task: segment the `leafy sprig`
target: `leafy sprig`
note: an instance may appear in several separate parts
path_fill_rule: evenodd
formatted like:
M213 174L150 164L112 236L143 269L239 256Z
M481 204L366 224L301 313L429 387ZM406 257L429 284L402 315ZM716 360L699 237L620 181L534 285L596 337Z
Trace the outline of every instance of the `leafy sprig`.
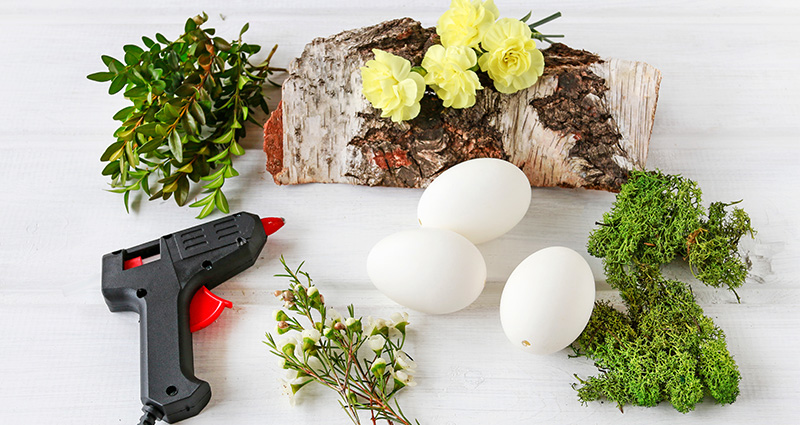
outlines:
M183 34L173 41L158 32L154 39L142 37L143 47L132 44L124 45L124 62L103 54L102 59L108 70L87 75L90 80L110 83L109 94L123 93L133 104L115 113L114 118L122 123L113 135L116 139L101 156L101 161L108 162L101 174L111 177L112 192L121 193L127 211L131 192L143 191L151 200L173 198L180 207L187 203L192 184L201 185L206 195L189 206L203 208L197 218L206 217L216 209L228 214L228 201L222 190L225 180L239 175L233 164L234 157L244 155L244 149L239 142L246 134L245 122L260 125L252 113L260 108L265 113L269 111L262 89L270 74L281 69L268 66L277 44L264 62L254 67L248 60L262 49L259 45L244 43L241 38L250 26L245 24L236 40L230 42L215 35L214 28L200 28L208 20L205 12L186 21Z
M406 339L407 313L395 313L390 320L356 317L352 305L347 307L347 318L326 306L324 298L301 265L292 270L280 257L286 273L275 276L289 278L288 289L274 292L282 300L284 308L273 313L277 323L274 333L281 335L292 332L291 336L276 342L272 334L267 333L265 344L269 346L272 353L282 359L284 368L290 373L284 384L287 393L292 396L309 383L317 382L338 392L340 405L354 424L361 424L360 411L369 412L371 423L376 424L378 420L407 425L413 424L405 415L394 397L403 388L416 385L413 376L416 365L402 349ZM286 311L294 313L294 318Z

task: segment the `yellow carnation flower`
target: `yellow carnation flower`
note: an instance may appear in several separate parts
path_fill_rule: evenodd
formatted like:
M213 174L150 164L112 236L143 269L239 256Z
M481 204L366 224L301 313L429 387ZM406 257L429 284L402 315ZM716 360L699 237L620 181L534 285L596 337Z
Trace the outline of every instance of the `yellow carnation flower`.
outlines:
M411 72L411 64L408 60L381 50L373 49L375 59L367 62L365 67L360 67L363 84L363 93L374 107L382 110L382 117L391 117L392 121L399 122L412 119L417 116L420 110L420 101L424 93L425 87L424 79L419 73Z
M531 30L526 24L518 20L509 18L503 18L494 23L484 36L481 45L486 52L478 59L481 70L485 71L494 82L495 88L502 93L512 93L533 86L544 71L544 59L542 54L536 47L535 42L531 37Z
M451 46L446 48L441 45L433 45L428 49L422 62L422 67L426 70L425 83L431 86L442 100L445 107L460 108L468 108L475 104L476 91L482 88L476 73L468 69L475 66L477 62L477 55L473 49L465 46Z
M442 45L446 47L453 46L465 46L474 48L478 47L485 33L499 16L499 11L492 0L486 0L482 2L478 0L451 0L450 8L440 17L437 23L436 30L441 39Z

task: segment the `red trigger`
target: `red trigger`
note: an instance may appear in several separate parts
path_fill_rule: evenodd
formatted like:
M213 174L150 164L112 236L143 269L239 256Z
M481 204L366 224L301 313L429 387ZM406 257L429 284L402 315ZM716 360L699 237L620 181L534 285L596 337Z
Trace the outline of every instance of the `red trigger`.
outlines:
M204 286L196 292L191 301L189 311L190 332L195 332L204 328L214 322L222 313L225 308L232 308L233 304L229 301L221 298L212 293Z

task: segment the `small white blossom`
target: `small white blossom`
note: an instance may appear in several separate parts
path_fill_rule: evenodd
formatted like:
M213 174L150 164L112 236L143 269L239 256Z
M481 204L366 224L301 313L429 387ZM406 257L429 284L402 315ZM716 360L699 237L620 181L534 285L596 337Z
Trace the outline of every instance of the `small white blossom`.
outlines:
M408 313L404 312L394 312L390 317L391 320L393 324L403 323L403 322L407 323L409 318L409 317Z
M388 335L389 339L394 340L398 340L402 338L402 332L398 329L397 328L392 326L388 328Z
M318 343L321 337L321 333L317 330L312 328L313 329L307 329L303 330L302 335L302 349L305 351L310 349Z
M395 352L395 366L397 370L402 370L410 375L415 373L416 363L404 352L399 350Z
M407 386L412 387L416 385L416 381L413 380L413 376L402 370L397 371L392 371L392 375L397 385L398 381L402 386Z
M335 322L340 321L340 323L343 319L342 315L337 311L333 308L328 308L326 312L326 315L325 326L332 327Z
M364 331L364 335L374 335L380 333L382 329L388 326L387 322L383 319L379 318L374 319L371 317L367 317L367 325Z
M315 344L316 343L320 340L321 334L318 330L314 329L305 329L302 333L302 338L305 339L307 338L312 340Z
M374 335L367 338L367 344L371 350L377 353L381 352L386 342L385 338L381 335L377 334L379 335Z
M295 355L295 348L300 344L296 335L292 335L292 336L282 339L277 342L277 348L287 356L291 356Z
M318 289L314 286L310 286L307 290L306 292L308 297L313 297L314 295L319 293Z

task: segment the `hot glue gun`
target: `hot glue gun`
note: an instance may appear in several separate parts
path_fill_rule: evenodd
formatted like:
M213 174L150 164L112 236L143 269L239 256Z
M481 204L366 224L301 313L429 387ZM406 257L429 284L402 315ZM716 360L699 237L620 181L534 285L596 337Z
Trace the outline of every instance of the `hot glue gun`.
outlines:
M102 256L102 292L110 311L134 311L140 315L140 354L141 398L144 414L138 424L151 425L161 419L170 424L197 415L207 404L211 397L210 385L194 376L192 337L191 333L212 323L231 303L216 296L208 291L254 264L266 243L267 237L283 225L283 218L260 218L256 215L244 211L168 235L132 248L119 250Z

